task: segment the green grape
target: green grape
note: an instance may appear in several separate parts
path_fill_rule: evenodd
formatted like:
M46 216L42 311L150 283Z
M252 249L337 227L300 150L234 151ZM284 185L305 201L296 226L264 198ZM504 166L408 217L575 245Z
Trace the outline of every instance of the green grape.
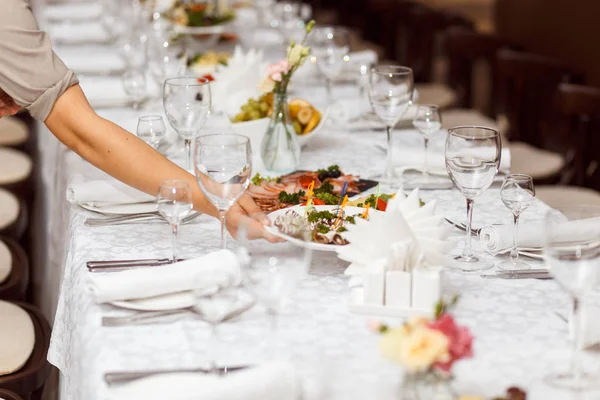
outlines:
M256 120L261 118L260 113L258 111L254 110L249 113L249 115L251 120Z
M302 128L301 124L297 121L294 121L293 124L294 129L297 135L302 133Z
M248 104L252 107L256 106L258 104L256 100L251 98L251 99L248 100Z
M269 107L267 103L263 102L262 101L259 105L260 112L261 111L265 116L267 112Z
M248 112L252 109L251 108L248 104L245 104L241 106L241 110L244 112Z

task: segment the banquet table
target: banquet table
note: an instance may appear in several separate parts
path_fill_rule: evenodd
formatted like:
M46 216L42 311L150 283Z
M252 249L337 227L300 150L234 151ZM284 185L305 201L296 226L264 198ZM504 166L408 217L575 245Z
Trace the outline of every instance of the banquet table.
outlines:
M48 284L43 287L47 314L54 315L53 334L47 359L61 371L61 399L111 399L111 390L102 379L107 371L143 370L150 368L190 368L207 366L209 329L206 324L192 317L185 317L163 324L115 327L102 327L100 318L132 313L112 306L96 304L86 286L86 261L167 257L170 250L170 230L162 224L126 225L107 227L86 227L83 221L96 215L64 200L68 183L102 178L103 174L59 143L43 125L39 124L39 147L47 213L46 232L49 241L45 269ZM469 327L475 336L474 357L458 363L454 371L456 391L490 397L501 394L510 386L519 386L528 390L532 400L569 398L567 393L554 391L542 383L542 375L566 367L571 352L567 324L554 313L568 314L569 299L555 281L484 279L477 274L464 274L447 269L443 276L443 296L461 295L454 313L459 322ZM378 338L366 325L375 317L350 313L348 306L348 277L342 273L348 265L331 253L315 252L309 275L302 281L280 317L277 352L295 365L309 388L307 398L350 399L397 399L402 371L379 355ZM331 123L303 149L300 169L315 169L337 164L347 173L369 177L384 169L385 156L377 146L385 143L385 134L372 130L352 131ZM257 307L240 318L221 327L217 358L219 363L233 365L256 363L264 358L264 339L267 326L263 313ZM194 223L183 226L180 231L179 252L186 258L200 256L219 244L218 220L203 216ZM501 202L498 185L494 185L475 201L474 225L512 222L512 216ZM455 221L465 221L465 199L457 190L430 190L419 193L424 202L437 200L437 213ZM100 115L134 133L138 116L163 111L155 104L138 111L126 108L104 108L96 110ZM317 105L326 105L324 86L294 87L291 95L305 98ZM399 130L394 133L395 146L418 146L423 141L414 130ZM232 130L225 116L211 116L202 133L224 133ZM522 216L522 224L541 220L548 207L537 199ZM583 360L588 369L600 373L600 355L588 351ZM358 95L358 88L351 86L336 87L335 96L341 99ZM453 254L461 252L463 235L457 229L451 238L457 244ZM583 393L580 399L599 399L600 392ZM180 162L183 154L174 147L170 156ZM259 241L252 243L253 251L260 251L266 244ZM400 320L385 318L390 323L400 324ZM482 252L479 244L474 240L475 251ZM390 192L393 188L382 186L382 192Z

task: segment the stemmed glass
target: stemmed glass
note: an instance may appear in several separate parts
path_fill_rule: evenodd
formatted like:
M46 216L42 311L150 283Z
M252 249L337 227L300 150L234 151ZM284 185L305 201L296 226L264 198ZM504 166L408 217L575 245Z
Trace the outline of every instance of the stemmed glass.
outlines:
M208 117L211 106L211 93L209 80L204 78L188 77L167 78L164 83L163 98L163 105L165 113L170 124L178 133L184 141L186 154L186 160L185 167L188 171L192 169L192 141L204 125Z
M350 49L348 32L345 28L331 27L322 27L314 29L310 41L312 51L316 58L316 63L319 70L324 76L326 80L328 99L331 103L333 100L333 83L335 79L339 77L345 64L349 61L348 54Z
M300 18L300 4L293 2L284 1L276 3L275 8L275 15L277 19L278 26L284 38L287 46L289 45L293 39L294 34L303 28L303 22Z
M512 174L505 177L500 193L504 205L513 213L514 223L513 245L510 255L510 260L498 264L498 267L503 270L523 270L530 269L530 265L520 260L517 246L518 230L518 222L520 214L528 208L532 203L535 197L535 190L533 180L530 176L523 174Z
M147 83L145 71L146 70L134 68L136 69L129 69L122 75L122 83L124 91L131 99L131 105L134 110L138 110L142 102L146 99L147 93Z
M244 273L245 281L245 287L265 309L269 321L270 339L267 343L271 353L271 358L275 358L277 347L277 331L278 319L284 303L291 295L299 282L307 275L310 268L312 257L312 250L308 247L288 242L266 245L262 243L254 248L248 240L248 226L251 220L250 218L245 218L240 221L238 232L239 247L238 252L240 263ZM308 244L311 239L311 231L306 223L294 225L293 237Z
M573 354L569 371L546 376L545 381L552 386L572 391L579 391L600 386L600 377L582 372L579 361L579 351L583 348L581 303L583 298L590 293L598 283L598 278L600 274L600 206L564 206L550 211L546 214L544 232L539 232L545 236L545 259L552 275L561 287L573 298L573 321L574 333Z
M137 128L137 136L146 142L156 150L157 150L160 144L166 135L166 128L162 116L158 115L149 115L147 116L143 116L139 118Z
M494 263L479 259L474 254L471 247L471 227L474 199L485 191L493 182L499 168L501 157L501 140L497 131L490 128L473 126L462 126L449 129L445 147L445 162L447 171L455 187L466 197L467 209L467 223L466 240L462 254L454 259L458 262L453 266L465 271L480 271L492 267Z
M194 155L195 174L201 189L211 203L215 205L220 214L221 226L221 247L226 249L226 215L229 209L242 195L249 185L252 169L252 153L249 139L245 136L230 134L215 134L201 136L196 139Z
M426 182L429 180L428 162L428 145L430 136L438 132L442 125L442 118L438 105L418 105L413 122L414 127L423 135L424 141L424 163L422 171L421 181Z
M177 236L180 223L183 218L187 216L192 209L193 205L192 200L192 193L189 185L186 181L176 180L167 180L160 185L157 197L157 209L160 215L171 225L172 231L172 261L174 264L177 260Z
M156 32L148 38L147 49L148 66L150 74L161 88L168 77L177 77L185 74L188 59L188 55L180 37L174 36L174 33L168 32Z
M392 65L375 66L370 73L368 92L371 105L375 113L385 124L387 136L387 157L385 173L375 178L386 183L391 183L393 179L392 148L392 130L400 118L404 115L412 100L414 85L412 70L408 67Z

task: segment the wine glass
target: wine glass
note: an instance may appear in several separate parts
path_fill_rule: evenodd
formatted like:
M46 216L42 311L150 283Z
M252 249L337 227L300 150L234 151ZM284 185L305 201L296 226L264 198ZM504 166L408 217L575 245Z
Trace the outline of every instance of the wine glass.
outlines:
M423 135L424 141L424 163L422 171L421 181L426 182L429 180L428 162L428 145L430 136L438 132L442 125L442 118L438 105L418 105L413 122L414 127Z
M282 34L285 40L286 45L290 44L294 35L298 30L303 28L303 22L300 17L300 4L293 2L284 1L276 3L275 8L275 15L277 19L276 23Z
M408 67L392 65L375 66L370 73L368 90L370 102L374 112L385 124L387 136L387 159L385 173L375 178L386 183L392 183L393 178L392 151L392 130L400 118L404 115L412 100L414 85L412 70Z
M208 117L211 106L211 93L209 80L204 78L188 77L173 77L165 80L163 94L163 106L168 120L171 125L178 133L184 141L186 154L186 160L185 167L188 171L192 169L192 150L191 145L192 141L204 125Z
M268 345L272 358L276 358L278 318L285 302L293 293L298 283L307 275L310 268L312 257L312 251L308 245L311 239L311 231L305 222L295 224L293 235L296 240L305 243L301 244L288 242L255 246L248 241L248 227L253 218L245 217L240 222L238 232L238 255L245 279L245 287L265 309L268 320L269 336Z
M181 220L189 214L193 206L191 189L189 185L186 181L176 180L168 180L161 183L157 196L157 209L160 215L171 225L172 231L172 263L177 262L177 238L178 230Z
M149 37L147 47L148 68L150 73L158 85L162 87L166 78L182 76L186 70L188 59L188 54L185 49L181 37L177 36L168 31L164 33L160 31Z
M462 255L455 258L456 262L454 266L464 271L480 271L492 267L493 263L480 259L474 255L471 246L471 227L474 199L485 191L493 182L499 168L501 157L501 140L497 131L491 128L472 126L460 126L448 130L445 148L445 162L447 171L455 187L465 196L467 204L467 223L466 240Z
M569 371L546 376L545 381L552 386L572 391L578 391L600 386L600 377L584 373L581 369L579 363L579 351L583 348L581 303L582 299L592 291L598 283L600 278L600 206L564 206L547 212L545 219L545 229L541 233L545 238L544 256L550 272L559 285L573 298L573 321L574 333L573 354Z
M535 197L535 190L533 180L531 176L523 174L512 174L506 176L500 191L502 201L505 205L513 214L514 222L513 244L510 256L510 260L503 262L498 265L500 269L508 271L513 270L523 270L530 269L530 265L520 260L517 246L518 230L518 222L520 214L528 208L532 203Z
M316 57L316 63L319 71L325 76L329 103L333 101L333 81L340 76L344 66L349 60L348 54L350 49L349 40L349 35L347 29L336 27L321 27L315 29L311 36L310 42L313 55Z
M166 135L166 128L162 116L158 115L149 115L147 116L143 116L138 119L137 132L137 136L157 150L160 144Z
M147 83L145 70L141 69L128 69L122 76L122 84L125 92L131 99L132 103L132 107L135 111L139 109L141 103L146 99L147 93Z
M147 63L147 36L132 31L126 38L120 46L120 55L127 68L138 69L140 70L145 68Z
M244 136L232 134L214 134L201 136L196 139L194 155L195 174L201 189L211 203L215 205L219 212L221 223L221 247L226 249L226 215L229 209L242 195L249 185L252 169L252 154L249 139Z

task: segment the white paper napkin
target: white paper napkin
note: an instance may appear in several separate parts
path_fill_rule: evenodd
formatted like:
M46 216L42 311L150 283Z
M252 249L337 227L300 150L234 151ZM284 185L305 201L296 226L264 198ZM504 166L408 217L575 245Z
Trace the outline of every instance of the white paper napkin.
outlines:
M219 284L235 282L239 277L240 272L238 259L234 253L229 250L220 250L198 258L158 267L141 267L120 272L100 273L96 272L88 274L88 287L97 303L102 303L114 301L147 298L166 294L183 292L195 289L207 288Z
M93 2L61 3L62 4L48 4L43 9L43 17L49 20L57 21L66 20L70 21L87 20L98 17L102 14L103 8L101 3L95 1Z
M155 197L140 191L114 179L109 180L97 180L78 183L73 183L68 186L66 196L68 201L72 203L93 203L98 207L149 202L154 201Z
M496 254L512 247L513 241L514 229L513 225L489 225L481 229L480 236L480 241L484 250L492 254ZM594 218L586 220L574 221L565 222L562 234L567 242L569 239L578 240L595 235L600 239L600 218ZM544 243L544 237L543 233L545 228L543 222L527 222L519 225L519 230L517 238L517 243L518 247L527 248L543 247Z
M112 390L111 400L119 400L143 399L148 400L246 400L297 400L301 393L300 379L298 373L290 363L276 362L243 371L237 372L223 376L196 374L170 374L158 375L138 380Z

